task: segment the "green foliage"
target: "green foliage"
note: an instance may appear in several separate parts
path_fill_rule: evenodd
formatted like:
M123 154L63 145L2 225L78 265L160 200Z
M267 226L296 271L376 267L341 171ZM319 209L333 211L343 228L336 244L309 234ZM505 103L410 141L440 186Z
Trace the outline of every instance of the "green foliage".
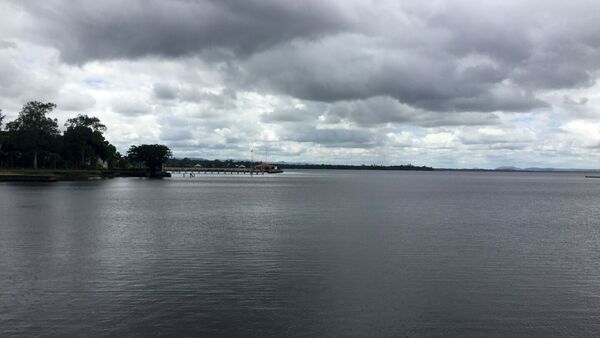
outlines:
M116 148L106 140L103 134L106 130L106 126L96 117L80 114L73 118L68 119L65 125L66 129L62 135L58 128L57 120L48 116L56 108L56 104L34 101L26 103L16 119L6 124L6 131L1 130L4 117L0 109L0 166L19 167L32 167L37 169L39 163L42 168L95 168L106 165L110 168L130 168L130 161L144 164L151 176L158 176L162 169L162 165L172 156L171 151L167 146L157 144L133 146L129 149L127 159L118 153Z
M7 123L5 132L0 131L0 166L21 167L30 167L37 168L39 162L42 167L91 168L106 165L111 168L119 165L122 157L117 152L116 148L105 139L103 133L107 127L97 118L82 114L67 120L66 125L67 129L62 136L59 131L57 121L47 116L57 107L52 103L45 103L35 101L26 103L15 121ZM0 114L0 123L5 116Z
M1 168L4 164L5 156L6 153L2 146L6 147L5 145L7 140L6 139L6 133L2 132L2 126L5 115L2 114L2 110L0 108L0 166Z
M172 155L171 151L166 145L152 144L145 144L138 146L131 146L127 154L128 158L133 162L143 163L153 177L162 170L162 166Z
M131 166L131 164L127 158L122 156L123 155L118 152L117 151L113 160L114 162L114 166L118 167L119 168L130 168Z
M65 123L65 127L72 128L82 127L91 129L94 131L104 132L107 129L105 125L101 123L97 117L90 117L84 114L80 114L76 117L67 120L67 123Z
M80 114L75 118L68 119L66 125L67 129L64 133L64 155L67 160L77 164L80 167L95 166L98 159L109 162L114 159L116 152L116 148L104 139L102 132L106 130L106 126L100 122L98 118Z
M15 121L9 122L6 126L9 133L9 138L14 144L17 151L32 156L33 160L33 167L37 168L39 155L48 155L53 152L56 142L56 138L59 134L57 120L47 117L57 106L52 103L44 103L36 101L26 103Z
M53 103L44 103L36 101L32 101L24 105L17 119L7 124L7 130L15 132L28 132L33 134L58 135L58 125L56 119L52 119L46 116L53 111L57 106Z

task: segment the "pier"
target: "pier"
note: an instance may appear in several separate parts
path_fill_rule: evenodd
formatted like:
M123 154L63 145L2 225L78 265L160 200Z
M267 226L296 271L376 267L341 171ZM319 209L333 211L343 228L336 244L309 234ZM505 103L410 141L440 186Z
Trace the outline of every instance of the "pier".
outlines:
M283 171L279 169L264 170L251 168L214 168L192 167L166 167L163 171L167 172L172 174L177 173L183 174L184 176L189 174L193 177L197 174L216 174L233 175L235 174L240 175L240 174L247 175L260 175L269 174L282 173Z

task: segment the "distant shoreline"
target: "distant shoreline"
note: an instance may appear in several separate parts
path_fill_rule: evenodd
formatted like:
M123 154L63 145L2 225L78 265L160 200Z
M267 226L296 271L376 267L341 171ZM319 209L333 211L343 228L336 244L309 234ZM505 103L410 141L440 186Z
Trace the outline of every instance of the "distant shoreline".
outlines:
M437 170L432 167L422 166L403 165L393 166L362 165L329 165L323 164L319 165L305 164L277 164L282 169L317 169L350 170L367 170L390 171L430 171Z
M281 169L300 169L313 170L317 169L328 170L361 170L384 171L425 171L448 172L474 172L497 173L579 173L583 174L588 173L596 173L600 174L600 169L523 169L515 170L495 169L474 169L462 168L458 169L448 168L440 168L424 167L428 169L425 169L418 167L398 169L394 167L364 166L343 166L343 168L335 168L324 166L314 165L289 167L280 165Z
M600 173L600 170L596 169L592 169L588 170L584 169L559 169L537 170L508 170L486 169L462 169L442 168L420 169L405 169L381 168L373 168L369 166L363 168L358 166L345 168L323 168L314 166L316 167L308 167L304 168L296 167L292 168L284 167L284 169L318 170L316 169L327 170L359 170L382 171L424 171L447 172L471 172L494 173L578 173L582 174L589 173Z
M215 159L211 160L207 159L185 158L171 158L165 163L169 167L209 168L251 168L262 163L278 167L280 169L331 169L354 170L406 170L431 171L435 168L427 166L416 166L411 164L391 165L372 165L326 164L296 163L260 161L237 160L231 159L223 160Z
M172 158L167 161L166 165L170 167L209 168L249 168L261 163L268 163L279 168L284 170L297 169L327 169L350 170L367 170L390 171L459 171L482 172L561 172L600 173L600 169L583 169L571 168L565 169L545 167L534 167L520 168L512 166L505 166L491 169L479 168L438 168L430 166L419 166L411 164L387 165L365 164L331 164L321 163L321 164L297 162L293 163L285 162L267 162L229 159L223 160L216 159L188 158Z
M463 169L441 168L435 168L436 171L446 171L481 172L497 172L508 173L512 172L519 173L600 173L600 169L562 169L550 168L528 169Z
M0 171L0 182L46 182L69 181L81 181L110 178L123 177L135 177L140 178L149 177L148 172L144 169L83 169L79 170L73 169L14 169L2 168ZM529 170L525 169L515 170L491 169L460 169L440 168L409 166L374 166L366 165L362 166L344 165L283 165L280 169L293 170L358 170L381 171L425 171L448 172L474 172L497 173L555 173L590 174L584 176L587 178L600 178L600 170L590 169L545 169ZM171 177L171 173L165 172L159 178Z

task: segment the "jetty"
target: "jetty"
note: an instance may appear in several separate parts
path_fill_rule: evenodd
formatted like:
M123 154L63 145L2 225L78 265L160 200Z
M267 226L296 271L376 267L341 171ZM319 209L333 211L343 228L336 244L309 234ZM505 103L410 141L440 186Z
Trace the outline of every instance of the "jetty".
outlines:
M589 178L600 178L600 175L587 175L584 177Z
M265 169L255 168L249 168L231 167L221 168L187 167L165 167L163 171L171 174L178 173L185 175L192 174L190 175L203 174L227 174L234 175L234 174L241 175L239 174L248 175L259 175L280 173L284 172L280 169L276 168Z

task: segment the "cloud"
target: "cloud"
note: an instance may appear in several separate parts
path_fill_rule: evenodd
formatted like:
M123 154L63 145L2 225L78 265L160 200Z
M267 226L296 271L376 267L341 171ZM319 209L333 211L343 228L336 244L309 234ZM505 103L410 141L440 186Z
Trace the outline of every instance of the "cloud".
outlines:
M600 148L600 123L591 123L581 120L573 120L560 127L561 130L569 136L565 138L565 135L561 135L565 140L571 144L571 146L587 148L591 148L596 150Z
M233 109L236 105L236 91L233 89L227 88L215 91L202 91L192 87L183 87L176 85L172 85L164 83L155 83L153 86L153 97L159 100L170 101L189 102L201 104L209 104L211 107L219 109Z
M112 107L114 111L120 114L127 116L134 116L151 114L153 112L153 108L144 102L138 100L125 98L126 97L118 97L112 101Z
M161 140L168 141L179 141L188 140L192 138L192 134L190 130L186 128L171 128L167 127L162 130L160 136Z
M177 98L178 96L178 89L171 86L167 84L161 83L155 83L153 87L153 93L156 98L160 100L173 100Z
M316 121L317 116L320 112L319 111L309 110L304 107L302 108L295 108L281 109L274 111L266 112L261 115L261 121L267 123L286 123L305 122Z
M477 144L492 145L511 143L528 143L535 140L535 133L527 129L517 129L511 128L511 129L499 127L480 127L482 128L464 130L460 133L459 137L462 143L472 145Z
M312 41L298 41L254 55L242 64L247 71L246 85L269 90L308 100L330 102L364 99L377 96L389 96L414 107L434 111L525 111L545 106L529 88L521 87L507 80L508 74L496 65L483 62L468 66L464 65L465 60L460 60L439 51L432 52L424 51L404 50L402 46L374 45L368 36L347 35ZM356 49L356 45L367 46L363 49Z
M288 160L389 161L409 159L426 164L450 166L498 166L509 160L525 163L592 166L598 141L594 129L600 121L600 4L582 0L568 2L532 0L503 2L462 0L425 2L421 1L312 0L285 2L272 0L224 1L211 0L47 1L0 2L0 106L11 119L27 100L53 101L59 104L58 118L63 120L78 111L98 116L109 126L107 137L121 148L139 142L166 142L178 155L247 157L248 148L263 148Z
M301 127L294 130L289 130L284 137L284 140L305 143L311 143L320 144L329 147L358 148L370 148L376 146L376 135L372 132L364 130L350 129L320 129L309 127Z
M0 40L0 49L10 49L17 48L17 44L15 42L6 40Z
M23 8L40 22L30 32L42 43L57 47L66 62L79 63L101 59L135 58L151 55L170 57L184 56L210 49L224 49L243 56L295 38L317 38L324 34L347 29L352 23L352 15L346 15L341 4L311 0L294 3L264 0L235 1L209 0L192 1L178 0L165 1L159 0L133 0L125 2L114 0L97 1L93 3L82 1L49 0L42 2L26 1L22 3Z
M68 91L59 93L56 102L58 108L62 110L73 111L83 113L90 110L94 108L96 101L92 95L85 93L73 91Z
M359 126L370 127L387 124L402 124L431 127L442 126L467 125L484 125L495 124L499 122L496 115L490 114L467 112L441 113L417 109L390 97L372 97L364 100L346 101L337 102L330 105L328 110L324 113L324 121L332 123L348 122Z
M534 96L537 89L588 86L593 83L592 70L598 68L598 48L586 32L597 28L596 17L570 8L554 3L541 12L532 10L540 3L536 1L504 5L488 2L459 1L428 6L409 1L401 5L386 0L370 5L361 1L328 2L306 1L291 3L264 0L238 1L129 1L124 4L109 0L95 2L50 0L43 3L26 1L21 4L34 22L28 30L31 39L58 49L63 60L73 63L83 63L96 60L133 59L151 56L170 58L198 56L210 62L227 63L226 72L234 72L230 79L244 78L234 86L254 86L308 100L330 102L361 99L377 96L390 96L415 107L434 111L527 111L545 105ZM157 87L157 95L169 95L166 87ZM559 23L548 22L547 16L560 17ZM569 20L578 20L579 31L568 29L575 23ZM565 11L573 16L561 16Z
M20 109L26 101L34 100L43 101L55 101L59 94L59 87L56 83L62 83L63 79L63 74L55 70L59 65L55 51L42 47L15 43L6 48L0 48L0 109L5 109L4 112L10 115L12 110ZM28 53L28 58L24 60L20 57L24 53Z

